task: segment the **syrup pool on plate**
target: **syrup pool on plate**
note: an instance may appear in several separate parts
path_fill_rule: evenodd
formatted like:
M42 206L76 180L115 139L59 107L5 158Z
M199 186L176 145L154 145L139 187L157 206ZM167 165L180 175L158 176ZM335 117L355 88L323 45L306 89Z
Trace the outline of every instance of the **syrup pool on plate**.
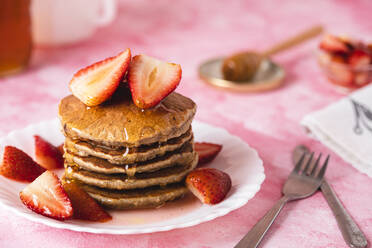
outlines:
M171 219L183 216L201 207L202 203L195 197L191 193L187 193L183 198L167 203L163 206L155 209L146 209L113 211L109 211L113 218L108 224L113 225L126 226L130 226L150 224L162 222Z
M172 201L167 203L161 207L157 208L125 210L110 210L108 211L113 218L106 224L121 226L133 226L140 225L157 223L168 220L174 218L180 217L192 212L199 208L203 205L192 193L187 193L183 198ZM57 175L61 178L63 177L64 171L63 169L56 171Z

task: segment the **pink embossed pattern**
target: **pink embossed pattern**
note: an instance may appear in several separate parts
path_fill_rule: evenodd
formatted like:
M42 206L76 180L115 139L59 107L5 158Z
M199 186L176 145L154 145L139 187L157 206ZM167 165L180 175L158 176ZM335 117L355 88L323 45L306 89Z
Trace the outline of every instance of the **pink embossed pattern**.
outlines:
M368 237L372 235L372 179L354 169L322 145L306 136L299 123L303 116L342 97L333 90L318 68L313 53L317 43L316 39L274 58L287 70L286 84L280 89L262 94L242 94L220 91L203 84L197 77L197 67L204 59L248 48L262 49L313 24L323 23L333 33L349 33L362 38L371 38L372 24L370 20L372 2L365 0L358 1L334 0L299 1L285 0L243 1L214 1L210 0L198 1L144 0L134 1L119 1L119 15L111 27L99 29L91 39L73 46L49 49L37 48L34 53L32 64L28 70L16 76L0 79L0 136L34 122L55 118L59 99L68 94L67 84L73 74L81 67L97 60L117 53L127 47L132 49L133 54L142 53L180 63L183 69L183 79L178 91L194 99L198 106L197 119L225 128L231 133L240 137L258 151L264 162L266 179L260 192L243 207L223 217L189 228L151 234L131 235L99 235L55 229L20 218L5 210L0 211L0 247L159 247L232 247L280 197L280 188L292 167L290 152L297 143L305 143L314 150L332 154L332 159L326 176L345 205ZM263 242L264 247L346 247L326 200L318 193L309 199L288 204Z

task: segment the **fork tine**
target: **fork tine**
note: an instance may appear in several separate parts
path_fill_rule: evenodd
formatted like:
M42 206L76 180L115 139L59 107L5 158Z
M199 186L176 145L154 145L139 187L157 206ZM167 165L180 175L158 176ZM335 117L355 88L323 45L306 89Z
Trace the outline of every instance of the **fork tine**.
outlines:
M328 155L324 163L317 176L318 179L322 179L325 173L328 163L330 156Z
M308 171L314 155L314 152L312 152L310 156L304 169L303 168L303 173L307 174L307 170Z
M298 175L301 168L301 166L303 162L304 158L306 154L306 152L304 152L300 159L297 163L294 169L293 169L292 173L297 173Z
M316 170L319 164L320 159L322 155L322 153L320 153L312 169L311 174L313 176L315 176Z

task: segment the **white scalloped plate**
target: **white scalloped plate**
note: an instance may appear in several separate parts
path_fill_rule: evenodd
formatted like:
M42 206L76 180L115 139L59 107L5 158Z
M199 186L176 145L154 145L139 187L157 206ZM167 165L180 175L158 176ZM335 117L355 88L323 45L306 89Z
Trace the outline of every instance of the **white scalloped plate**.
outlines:
M225 200L216 205L210 206L201 204L197 199L190 194L180 200L169 203L160 208L156 209L121 211L111 211L114 220L104 223L95 223L77 220L59 221L36 214L25 207L19 199L19 192L27 185L0 176L0 204L13 212L30 220L53 227L93 233L126 234L149 233L193 226L222 216L244 205L258 192L265 177L263 165L256 151L250 147L239 138L230 134L226 130L203 123L194 121L193 128L195 140L223 144L223 149L214 161L207 166L220 169L228 173L232 179L232 188ZM20 130L13 131L0 140L0 154L3 154L3 146L10 145L18 147L30 155L34 155L34 146L33 135L38 134L57 146L62 143L64 138L60 132L59 120L53 120L32 125ZM56 172L61 175L64 170L60 170Z

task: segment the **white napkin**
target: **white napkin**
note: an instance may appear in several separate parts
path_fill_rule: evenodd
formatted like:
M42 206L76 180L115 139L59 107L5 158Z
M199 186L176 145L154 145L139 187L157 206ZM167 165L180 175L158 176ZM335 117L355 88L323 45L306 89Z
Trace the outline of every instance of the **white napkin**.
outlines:
M334 151L346 161L353 165L355 168L372 178L372 85L363 88L344 98L337 102L332 104L321 110L311 113L303 118L301 123L311 135Z

